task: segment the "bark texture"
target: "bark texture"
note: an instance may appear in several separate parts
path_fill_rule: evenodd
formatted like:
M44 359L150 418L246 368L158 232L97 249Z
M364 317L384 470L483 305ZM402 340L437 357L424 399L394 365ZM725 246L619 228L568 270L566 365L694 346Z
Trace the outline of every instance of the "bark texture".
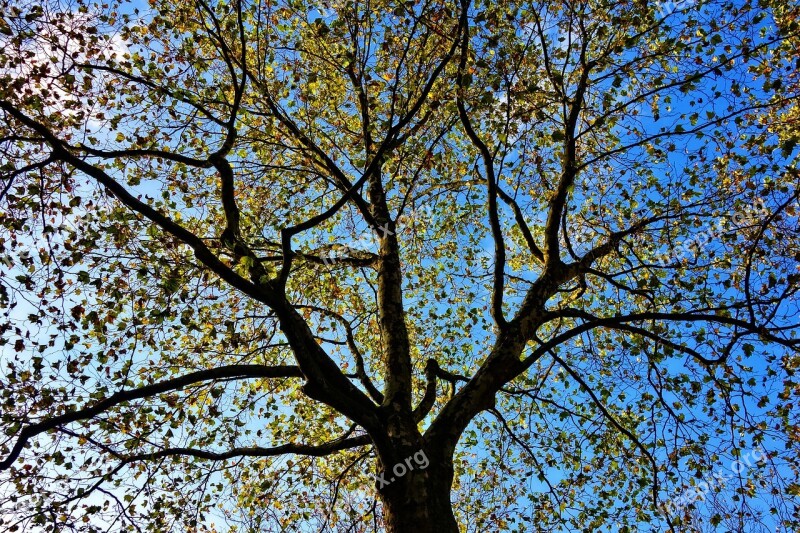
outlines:
M451 461L441 462L434 463L432 459L426 469L420 469L413 463L415 470L409 471L402 476L396 476L392 468L388 468L384 478L389 484L378 490L383 506L384 519L387 533L459 533L459 528L454 516L450 498L450 494L453 477L453 466ZM402 470L397 467L397 473Z

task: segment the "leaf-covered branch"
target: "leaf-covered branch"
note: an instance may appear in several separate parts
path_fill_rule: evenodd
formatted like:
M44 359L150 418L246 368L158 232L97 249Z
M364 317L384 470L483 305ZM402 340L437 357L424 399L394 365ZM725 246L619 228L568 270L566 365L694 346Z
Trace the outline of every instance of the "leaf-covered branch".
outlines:
M154 396L172 391L176 391L191 385L223 379L290 378L302 378L303 374L297 366L282 366L274 367L259 365L231 365L196 372L133 389L117 392L106 398L90 405L26 426L21 429L9 454L0 464L0 471L9 468L17 459L29 440L34 437L63 425L92 418L107 411L120 404Z

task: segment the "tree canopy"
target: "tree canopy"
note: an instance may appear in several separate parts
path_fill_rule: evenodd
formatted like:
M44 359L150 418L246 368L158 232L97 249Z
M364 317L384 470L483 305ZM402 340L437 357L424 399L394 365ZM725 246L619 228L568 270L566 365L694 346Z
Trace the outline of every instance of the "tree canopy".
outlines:
M4 531L362 531L416 532L497 531L787 531L800 529L800 396L798 172L800 129L800 6L786 0L610 1L194 0L190 1L0 0L0 527Z

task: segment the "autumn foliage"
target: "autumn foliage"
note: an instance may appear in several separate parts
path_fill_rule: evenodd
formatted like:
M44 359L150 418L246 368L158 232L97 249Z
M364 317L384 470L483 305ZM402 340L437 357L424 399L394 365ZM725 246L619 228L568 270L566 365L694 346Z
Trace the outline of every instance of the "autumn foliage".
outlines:
M800 529L800 349L797 293L800 286L799 181L800 9L787 0L674 2L614 1L407 1L205 0L130 2L0 0L0 529L4 531L356 531L423 532L490 531L788 531Z

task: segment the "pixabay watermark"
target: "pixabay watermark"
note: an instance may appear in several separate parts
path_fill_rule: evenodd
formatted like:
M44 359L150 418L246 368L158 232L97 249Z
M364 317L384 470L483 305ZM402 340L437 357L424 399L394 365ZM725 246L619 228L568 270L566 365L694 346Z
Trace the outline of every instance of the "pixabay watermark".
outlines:
M657 255L651 262L662 267L668 266L675 261L684 258L690 260L697 257L702 249L714 240L718 240L722 235L740 228L757 226L772 213L762 199L756 199L751 206L740 212L734 213L729 220L721 219L714 225L694 235L668 251Z
M674 497L659 505L659 510L667 516L677 514L681 509L699 500L703 502L710 491L723 489L728 481L748 468L762 464L766 461L767 456L762 448L758 447L733 462L726 471L718 470L705 478L699 483L682 491Z
M386 476L390 475L388 470L382 473L372 474L376 481L378 490L382 489L398 479L403 477L409 472L415 470L415 465L420 470L426 469L430 464L424 450L420 450L412 456L406 458L404 462L400 462L394 465L391 470L392 477L386 480Z
M396 234L389 228L387 224L373 228L375 233L369 231L361 234L359 238L351 240L347 243L336 243L332 248L320 255L324 265L329 266L334 264L351 255L358 255L359 252L376 250L379 238ZM434 218L435 214L433 207L425 205L399 217L396 222L397 226L403 228L397 232L401 235L406 232L413 231L415 224L425 224Z

